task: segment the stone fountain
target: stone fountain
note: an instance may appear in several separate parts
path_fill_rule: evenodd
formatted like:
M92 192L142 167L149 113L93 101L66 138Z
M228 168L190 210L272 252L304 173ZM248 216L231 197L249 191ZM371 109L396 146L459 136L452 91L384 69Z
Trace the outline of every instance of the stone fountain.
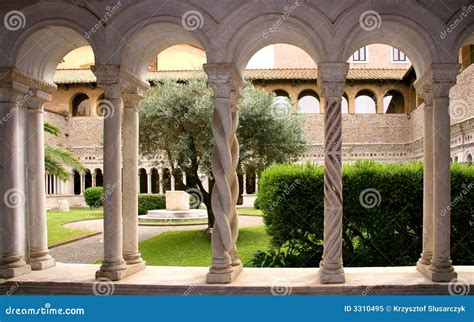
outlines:
M150 221L175 222L199 220L207 219L207 211L202 209L190 209L190 195L185 191L166 191L166 209L154 210L148 211L146 215L139 216L139 219L143 222Z

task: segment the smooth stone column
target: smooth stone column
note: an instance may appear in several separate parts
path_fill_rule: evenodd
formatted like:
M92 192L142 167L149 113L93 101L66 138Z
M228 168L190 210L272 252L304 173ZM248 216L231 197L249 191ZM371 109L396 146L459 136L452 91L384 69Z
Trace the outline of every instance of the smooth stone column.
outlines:
M22 99L28 91L28 87L19 91L15 90L8 74L4 79L0 80L0 119L2 122L0 129L1 138L0 143L0 159L1 165L0 174L1 186L0 184L1 194L0 202L1 208L1 225L2 251L0 261L0 278L10 278L29 273L31 269L30 265L27 265L22 255L21 242L21 217L24 216L23 209L25 201L25 193L21 190L20 169L20 150L23 146L20 141L20 124L19 109L22 108Z
M257 173L255 176L255 193L257 193L259 188L258 184L259 182L259 177Z
M242 182L243 188L243 193L242 193L243 195L247 194L247 187L246 189L247 181L247 180L245 172L242 176L243 180L243 184Z
M344 90L345 82L349 66L347 63L326 63L318 65L318 78L322 92L322 96L326 99L325 114L325 158L324 163L325 167L324 178L324 250L319 272L320 278L320 282L324 284L335 283L344 283L345 279L342 256L342 233L343 207L342 184L342 162L341 158L342 142L342 123L341 100Z
M123 188L124 192L122 196L123 210L123 256L128 265L141 263L143 260L138 249L138 197L139 193L138 189L138 178L136 174L138 173L139 118L138 103L142 96L132 93L124 93L123 146Z
M429 268L431 280L438 282L447 282L457 278L457 274L454 270L450 257L451 208L451 181L450 158L450 125L449 102L449 92L456 80L456 76L459 71L459 65L455 64L449 64L443 65L439 64L437 65L432 65L433 79L433 90L434 94L433 103L433 198L433 208L434 217L433 224L433 256Z
M173 174L172 173L171 171L170 173L171 187L170 186L171 190L171 191L175 191L175 178Z
M423 248L420 258L417 263L417 269L426 275L432 258L433 250L433 92L431 82L423 85L418 90L424 98L424 138L423 142L424 146L424 151L423 204ZM424 81L421 77L418 81Z
M96 171L93 171L91 174L91 185L92 187L96 187Z
M104 277L113 280L120 280L124 276L126 265L123 259L123 249L122 244L123 240L122 205L122 178L121 123L122 102L121 95L122 88L120 82L119 70L117 66L109 65L105 66L93 66L93 72L96 73L98 85L104 88L104 99L102 103L104 106L104 149L103 162L104 170L103 174L104 178L104 261L100 268L96 273L96 278Z
M84 194L85 188L86 190L85 186L86 180L85 173L81 173L80 175L81 185L81 194Z
M152 170L150 169L148 169L146 173L147 173L147 193L150 194L152 193Z
M35 97L28 103L26 123L27 121L27 177L28 223L29 227L28 231L29 241L29 263L33 270L40 270L55 266L55 260L50 256L48 246L46 207L45 175L44 152L44 112L43 105L45 101L42 97L51 95L37 91ZM56 183L54 193L59 195L59 185L57 185L57 178L54 178Z
M242 264L238 258L236 244L238 233L238 220L236 213L236 207L239 191L238 180L236 171L239 153L239 147L236 135L238 122L237 101L243 86L243 81L240 73L233 64L205 64L204 69L208 76L208 81L214 92L214 108L212 125L213 133L216 143L213 153L212 162L212 169L215 181L212 193L211 200L215 218L211 241L212 247L212 263L206 278L207 283L231 283L242 270Z
M159 168L158 170L159 178L159 194L163 194L164 193L163 184L163 168Z

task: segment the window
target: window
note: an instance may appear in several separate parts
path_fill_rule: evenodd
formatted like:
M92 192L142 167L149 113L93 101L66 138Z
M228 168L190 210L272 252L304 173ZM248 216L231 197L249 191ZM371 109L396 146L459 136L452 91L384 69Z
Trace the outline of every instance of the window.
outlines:
M90 116L89 99L87 95L80 93L73 98L72 103L72 116Z
M320 104L319 97L317 93L311 90L303 90L305 91L301 92L298 98L298 112L301 113L320 113Z
M367 47L365 46L355 52L352 56L352 61L356 63L366 63L368 62L367 53Z
M396 48L393 48L392 46L392 62L398 63L396 62L401 62L403 63L407 61L406 55L402 52Z

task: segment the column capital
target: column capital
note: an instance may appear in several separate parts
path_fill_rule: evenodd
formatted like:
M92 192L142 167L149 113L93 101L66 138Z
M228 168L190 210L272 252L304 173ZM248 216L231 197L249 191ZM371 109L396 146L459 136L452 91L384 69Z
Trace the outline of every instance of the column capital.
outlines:
M237 68L234 63L213 63L209 64L204 64L204 69L208 77L208 82L214 92L214 98L226 98L234 100L239 98L242 90L244 86L244 81L240 72Z
M107 97L112 98L119 98L123 92L137 95L143 97L144 92L149 89L150 85L132 73L122 68L118 65L109 65L106 64L102 65L94 65L90 67L96 77L98 86L104 88Z
M318 66L318 84L321 89L323 97L340 97L343 95L346 82L346 79L349 68L349 63L319 63Z
M426 90L426 88L431 87L432 97L435 98L449 97L449 92L452 86L454 86L456 82L456 78L460 70L460 64L432 64L431 69L424 74L416 81L414 85L417 91L419 91L422 95Z

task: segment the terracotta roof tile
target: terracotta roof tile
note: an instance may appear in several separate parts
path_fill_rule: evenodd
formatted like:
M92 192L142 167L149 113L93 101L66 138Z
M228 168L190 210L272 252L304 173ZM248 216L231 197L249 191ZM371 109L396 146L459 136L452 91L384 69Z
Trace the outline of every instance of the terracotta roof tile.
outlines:
M253 69L244 71L244 78L252 80L291 80L295 79L302 80L317 80L317 69ZM350 69L348 75L348 79L353 80L401 80L408 71L405 69ZM91 83L96 81L94 74L88 69L66 69L62 70L57 70L54 76L54 82L58 84L70 84ZM202 69L195 71L169 71L149 72L147 75L147 81L156 81L168 78L175 79L187 79L193 76L201 77L204 76Z

